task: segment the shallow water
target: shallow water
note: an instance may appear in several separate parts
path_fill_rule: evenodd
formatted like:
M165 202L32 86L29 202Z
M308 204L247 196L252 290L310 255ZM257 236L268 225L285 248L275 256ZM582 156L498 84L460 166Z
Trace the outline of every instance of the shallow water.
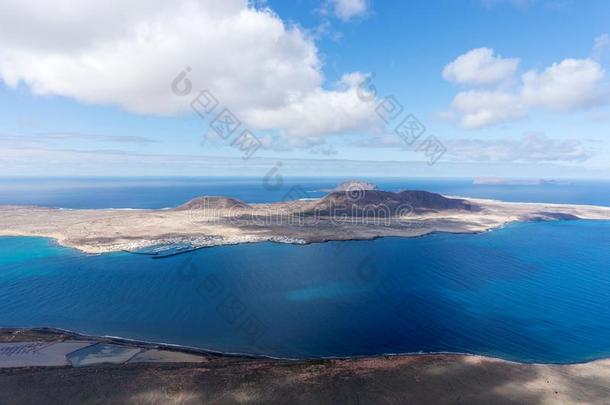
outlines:
M124 253L89 256L56 245L52 240L33 238L0 238L0 326L52 326L90 334L106 335L200 347L225 352L258 354L295 358L442 351L475 353L523 361L569 363L610 356L610 221L573 221L565 222L513 224L501 230L475 235L437 234L414 239L387 238L370 241L334 242L301 246L264 243L217 247L164 259Z

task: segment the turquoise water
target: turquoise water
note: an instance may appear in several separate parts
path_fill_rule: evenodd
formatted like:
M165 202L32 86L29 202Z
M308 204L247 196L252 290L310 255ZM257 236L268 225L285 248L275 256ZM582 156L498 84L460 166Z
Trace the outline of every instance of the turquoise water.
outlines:
M265 243L212 248L164 259L122 253L91 256L57 246L52 240L32 238L0 238L0 326L50 326L83 332L192 346L225 352L258 354L296 358L442 351L475 353L523 361L569 363L610 356L610 221L569 221L563 222L515 224L493 232L475 235L437 234L415 239L387 238L370 241L334 242L301 246Z

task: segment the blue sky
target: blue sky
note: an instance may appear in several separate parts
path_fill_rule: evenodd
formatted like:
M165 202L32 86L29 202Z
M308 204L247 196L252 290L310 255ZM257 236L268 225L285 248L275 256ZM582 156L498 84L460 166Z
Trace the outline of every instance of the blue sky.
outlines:
M607 71L610 65L610 7L605 1L535 0L482 0L409 2L370 0L325 0L271 1L250 4L245 0L231 0L224 2L181 0L169 5L159 1L134 1L111 9L98 0L85 3L63 0L53 7L34 1L5 0L0 7L0 168L6 176L262 175L279 163L286 175L495 177L610 178L610 85ZM393 128L411 113L426 131L409 145L395 133ZM208 125L226 107L242 125L225 139ZM218 107L204 118L193 113L191 103L204 88L218 100ZM403 106L403 112L386 124L374 109L389 107L388 95ZM180 95L172 90L172 81L188 66L189 94ZM250 156L235 142L247 128L254 138ZM429 139L439 143L434 151L424 146Z

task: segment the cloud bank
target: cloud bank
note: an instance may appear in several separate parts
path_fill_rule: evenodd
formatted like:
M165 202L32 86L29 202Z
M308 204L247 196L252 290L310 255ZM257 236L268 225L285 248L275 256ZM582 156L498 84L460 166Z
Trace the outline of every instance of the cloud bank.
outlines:
M489 48L476 48L458 57L452 62L445 66L442 77L449 81L462 84L472 84L477 85L497 83L513 76L519 63L519 58L510 58L506 59L499 56L494 55L494 50Z
M268 8L253 8L246 0L180 0L169 2L158 0L137 0L109 5L103 0L41 2L33 0L7 0L0 3L0 79L13 88L24 82L36 94L66 96L85 103L118 106L134 113L174 116L190 112L189 101L171 92L170 84L174 77L188 65L191 69L190 79L194 87L211 89L223 105L228 106L253 129L274 129L288 137L299 137L300 142L317 142L325 134L343 132L367 123L374 113L369 109L355 107L358 100L353 84L332 90L326 89L317 47L312 38L297 26L289 26ZM363 1L335 1L335 9L340 17L349 19L363 12ZM309 111L314 104L317 112Z
M462 161L489 162L582 162L590 159L592 155L581 141L570 139L559 140L550 138L540 133L526 133L519 139L469 139L447 140L446 142L449 155Z
M450 112L458 116L460 125L467 129L476 129L520 119L535 109L554 112L574 112L605 104L610 101L610 88L605 70L598 61L592 58L578 59L567 59L549 66L542 70L530 70L515 78L519 62L517 58L504 58L494 55L493 49L485 48L476 48L460 56L445 66L442 73L445 80L474 88L458 92L451 103ZM605 37L601 36L596 40L596 49L603 47Z

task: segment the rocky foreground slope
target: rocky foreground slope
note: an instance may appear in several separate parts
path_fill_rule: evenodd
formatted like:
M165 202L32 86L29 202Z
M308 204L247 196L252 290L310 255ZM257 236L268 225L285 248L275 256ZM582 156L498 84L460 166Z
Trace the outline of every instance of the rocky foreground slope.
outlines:
M78 351L68 357L95 360L85 364L81 361L75 366L2 368L0 363L0 403L7 404L219 404L494 404L500 405L529 404L607 404L610 397L610 360L602 360L583 364L563 365L521 364L486 357L448 354L405 356L385 356L351 359L295 361L230 357L199 353L183 353L177 348L156 348L149 344L142 346L135 342L123 342L101 338L81 337L59 332L0 329L0 345L63 345L84 340L101 347L112 345L116 354L135 350L136 355L122 359L108 356L104 365L101 351L80 356Z

